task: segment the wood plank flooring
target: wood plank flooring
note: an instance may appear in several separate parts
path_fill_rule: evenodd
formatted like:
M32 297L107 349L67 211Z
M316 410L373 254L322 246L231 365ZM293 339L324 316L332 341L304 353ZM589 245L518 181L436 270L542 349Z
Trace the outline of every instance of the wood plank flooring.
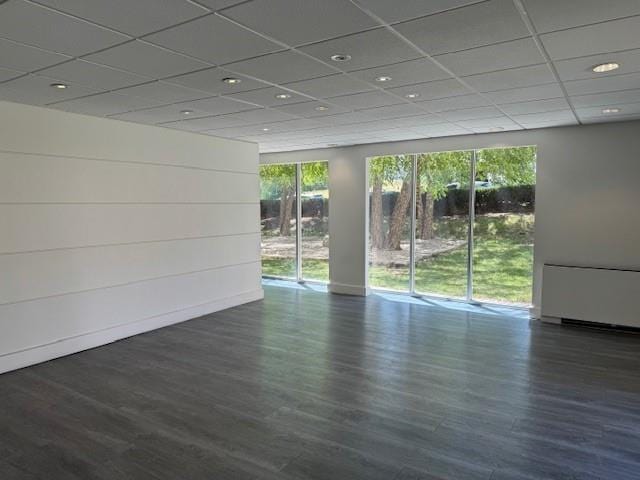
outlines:
M266 299L74 355L0 376L0 479L299 480L433 480L640 479L640 336L547 325L509 317L482 315L385 300L374 296L366 299L266 286Z

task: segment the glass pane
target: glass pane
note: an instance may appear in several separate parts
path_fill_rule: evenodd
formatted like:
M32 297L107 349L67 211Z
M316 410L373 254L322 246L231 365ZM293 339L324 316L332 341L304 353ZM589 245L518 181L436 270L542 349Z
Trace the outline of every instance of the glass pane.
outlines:
M473 273L473 295L475 299L499 303L530 304L532 300L534 211L535 199L536 147L518 147L516 148L486 149L477 151Z
M262 240L261 244L262 258L262 275L290 278L296 278L296 166L292 164L282 165L264 165L260 167L261 193L261 224Z
M471 174L472 151L456 151L439 153L419 154L417 160L415 271L415 290L420 293L460 298L466 298L467 286L469 212L469 181Z
M412 188L412 166L413 160L411 155L374 157L370 159L370 224L369 283L371 287L405 291L409 290L410 262L410 225Z
M302 163L301 168L301 194L302 214L301 218L302 240L301 258L302 262L302 275L305 280L329 281L329 245L328 214L329 210L328 169L328 162L315 162L313 163Z

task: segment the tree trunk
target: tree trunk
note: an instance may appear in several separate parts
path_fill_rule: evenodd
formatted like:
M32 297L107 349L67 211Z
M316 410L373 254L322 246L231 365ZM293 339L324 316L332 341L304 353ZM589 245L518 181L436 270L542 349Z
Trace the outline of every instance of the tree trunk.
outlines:
M387 237L386 248L390 250L401 250L400 242L401 242L402 233L406 220L406 213L411 201L411 183L408 179L404 179L401 190L398 196L392 213L389 230L389 233Z
M292 210L294 198L295 198L292 190L288 187L284 187L281 194L280 203L280 236L291 236L291 228Z
M378 249L382 249L384 246L383 219L382 193L383 185L382 181L376 179L372 187L371 204L371 215L370 224L371 244L372 248Z
M434 227L434 200L432 195L427 191L424 196L424 204L422 209L422 213L420 217L420 227L419 238L426 240L434 238L435 234Z

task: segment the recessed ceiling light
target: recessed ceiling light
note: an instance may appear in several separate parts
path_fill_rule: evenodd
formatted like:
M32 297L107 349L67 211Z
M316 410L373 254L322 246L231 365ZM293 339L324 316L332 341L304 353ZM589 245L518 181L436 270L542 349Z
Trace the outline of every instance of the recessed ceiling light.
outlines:
M333 144L329 144L326 146L331 147L336 147L340 145L336 143L331 143Z
M69 86L63 83L51 83L50 86L57 89L65 89Z
M380 76L375 78L375 81L384 83L392 80L392 77L388 76Z
M351 60L351 55L345 54L335 54L330 57L331 59L332 60L338 62L345 62Z
M505 129L502 127L492 127L491 129L490 127L490 132L497 132L502 131Z
M605 63L597 65L593 67L592 66L592 71L596 73L603 73L608 72L619 69L620 68L620 64L616 62L607 62L609 63Z
M611 114L620 113L621 109L619 108L604 108L602 111L603 114Z
M241 79L236 78L232 77L225 77L227 78L223 78L222 81L227 84L233 85L241 83Z
M280 94L276 94L275 97L277 99L286 99L291 98L291 94L281 93Z
M262 131L266 132L270 131L270 128L263 128Z
M184 115L190 115L194 113L194 111L192 110L183 110L179 113L182 113Z
M405 95L405 97L409 99L414 99L419 97L421 95L417 93L410 93Z
M316 109L314 110L319 111L327 111L329 107L321 105L314 108Z

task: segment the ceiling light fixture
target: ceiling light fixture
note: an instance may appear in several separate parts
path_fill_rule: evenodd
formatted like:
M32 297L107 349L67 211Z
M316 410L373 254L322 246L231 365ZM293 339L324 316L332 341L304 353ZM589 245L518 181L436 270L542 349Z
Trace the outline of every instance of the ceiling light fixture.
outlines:
M192 110L183 110L179 113L182 113L184 115L190 115L194 113L194 111Z
M380 82L382 83L387 82L392 80L392 77L388 76L380 76L375 78L375 81Z
M620 64L616 62L608 62L606 63L600 64L593 67L592 66L592 71L596 73L604 73L616 70L620 68Z
M340 145L336 143L331 143L333 144L329 144L326 146L331 147L337 147Z
M67 89L68 87L69 86L63 83L53 83L49 85L53 88L60 89Z
M329 107L321 105L314 108L316 109L314 110L319 111L327 111Z
M332 60L336 62L345 62L351 60L351 55L345 54L335 54L330 57L331 59Z
M410 93L404 96L409 99L414 99L419 97L421 95L417 93Z
M241 79L236 78L232 77L225 77L227 78L223 78L222 81L227 84L234 85L241 83Z
M263 128L262 131L266 132L270 131L270 128Z
M602 111L603 114L611 114L620 113L621 109L619 108L604 108Z
M286 99L291 98L291 94L281 93L280 94L276 94L275 97L277 99Z
M502 127L493 127L488 131L493 132L499 132L504 130L504 128Z

